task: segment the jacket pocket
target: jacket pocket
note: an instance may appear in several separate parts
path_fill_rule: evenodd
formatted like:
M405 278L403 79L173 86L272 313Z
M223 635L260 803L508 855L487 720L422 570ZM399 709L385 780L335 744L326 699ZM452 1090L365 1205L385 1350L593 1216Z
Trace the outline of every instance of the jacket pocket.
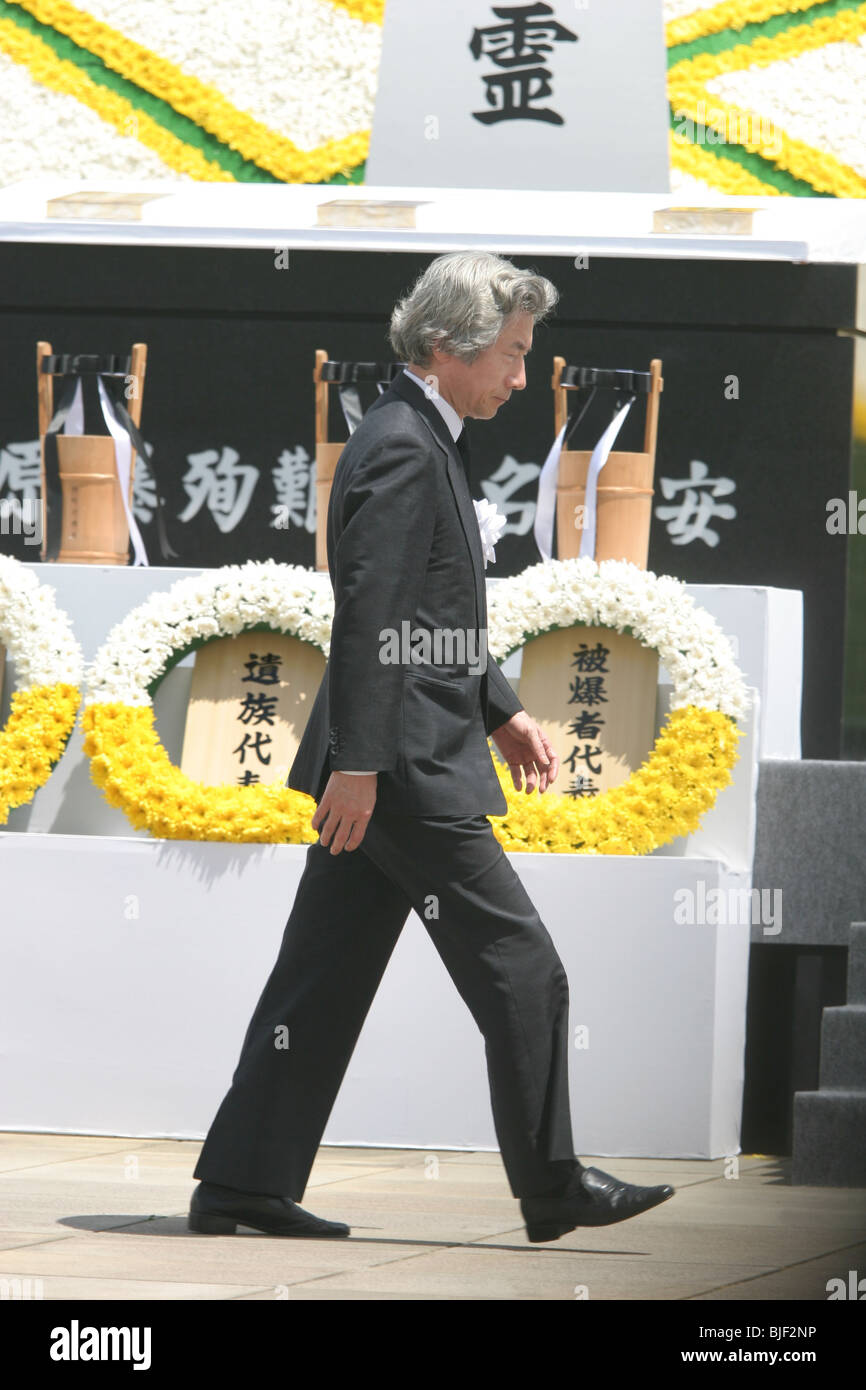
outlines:
M411 668L407 668L406 674L416 681L450 691L459 688L458 681L462 678L458 677L449 678L442 676L434 676L429 674L425 671L419 671Z
M465 755L467 744L471 744L476 715L480 722L479 677L463 675L441 678L414 670L403 683L404 744L403 748L409 777L414 772L421 775L454 773Z

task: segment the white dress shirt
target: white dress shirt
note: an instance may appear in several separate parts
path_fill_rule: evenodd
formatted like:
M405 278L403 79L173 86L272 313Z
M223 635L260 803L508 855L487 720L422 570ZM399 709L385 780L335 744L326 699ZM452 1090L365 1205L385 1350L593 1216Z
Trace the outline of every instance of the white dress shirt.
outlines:
M428 397L441 414L455 442L463 429L463 422L454 407L441 396L437 391L433 391ZM404 374L413 381L427 393L428 383L404 367ZM371 775L366 772L341 770L347 775Z
M453 406L440 395L437 390L433 390L428 399L430 399L439 411L449 428L452 438L456 441L463 429L463 421ZM426 381L404 367L404 374L413 381L427 393L429 388Z

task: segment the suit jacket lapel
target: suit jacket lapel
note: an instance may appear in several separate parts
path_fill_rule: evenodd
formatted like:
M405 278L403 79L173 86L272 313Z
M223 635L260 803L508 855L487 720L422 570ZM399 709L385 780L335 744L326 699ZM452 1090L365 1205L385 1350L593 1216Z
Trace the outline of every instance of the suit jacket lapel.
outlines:
M415 383L401 372L371 409L383 401L392 390L413 406L424 421L437 444L446 455L448 477L456 502L458 514L467 542L472 560L475 585L477 624L480 629L486 628L487 619L483 553L478 522L470 492L463 461L446 423L440 412Z

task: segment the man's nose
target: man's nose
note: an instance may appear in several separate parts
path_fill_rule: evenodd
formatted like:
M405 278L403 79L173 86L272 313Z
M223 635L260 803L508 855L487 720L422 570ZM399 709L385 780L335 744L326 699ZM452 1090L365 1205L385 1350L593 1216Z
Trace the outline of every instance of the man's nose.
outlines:
M509 375L510 388L514 390L520 390L525 388L526 384L525 362L521 359L520 367Z

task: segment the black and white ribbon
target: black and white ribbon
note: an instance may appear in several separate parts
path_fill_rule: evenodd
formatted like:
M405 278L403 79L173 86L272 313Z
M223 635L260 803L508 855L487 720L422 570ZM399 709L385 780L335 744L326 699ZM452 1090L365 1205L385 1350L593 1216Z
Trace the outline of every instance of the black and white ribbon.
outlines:
M357 382L375 382L380 396L404 367L402 363L344 362L330 360L322 363L319 380L337 385L340 404L350 436L354 432L364 415L364 411L357 386Z
M150 564L140 532L129 503L130 479L132 456L132 445L128 432L115 414L114 403L110 399L101 375L97 380L100 402L106 426L109 432L114 437L116 471L121 497L133 547L133 566Z
M150 454L138 428L123 404L112 395L107 386L107 379L118 376L129 379L129 361L111 354L104 357L63 355L43 358L42 371L62 377L59 405L45 433L45 474L46 560L55 560L60 551L62 524L62 494L57 447L57 435L79 435L84 434L83 373L96 375L100 407L107 429L114 441L115 469L133 550L133 566L150 564L129 500L133 447L143 460L150 463ZM178 558L178 554L169 543L158 484L154 475L159 548L164 559Z
M587 411L599 385L606 386L605 377L616 376L636 379L643 374L602 372L591 369L568 369L572 373L579 372L588 379L580 390L589 389L589 395L566 421L556 436L540 472L534 530L536 543L544 561L550 563L552 556L560 457L566 442ZM587 474L584 503L585 512L579 555L595 559L598 480L635 398L635 393L623 401L624 389L617 383L616 404L613 417L597 443L591 456Z

